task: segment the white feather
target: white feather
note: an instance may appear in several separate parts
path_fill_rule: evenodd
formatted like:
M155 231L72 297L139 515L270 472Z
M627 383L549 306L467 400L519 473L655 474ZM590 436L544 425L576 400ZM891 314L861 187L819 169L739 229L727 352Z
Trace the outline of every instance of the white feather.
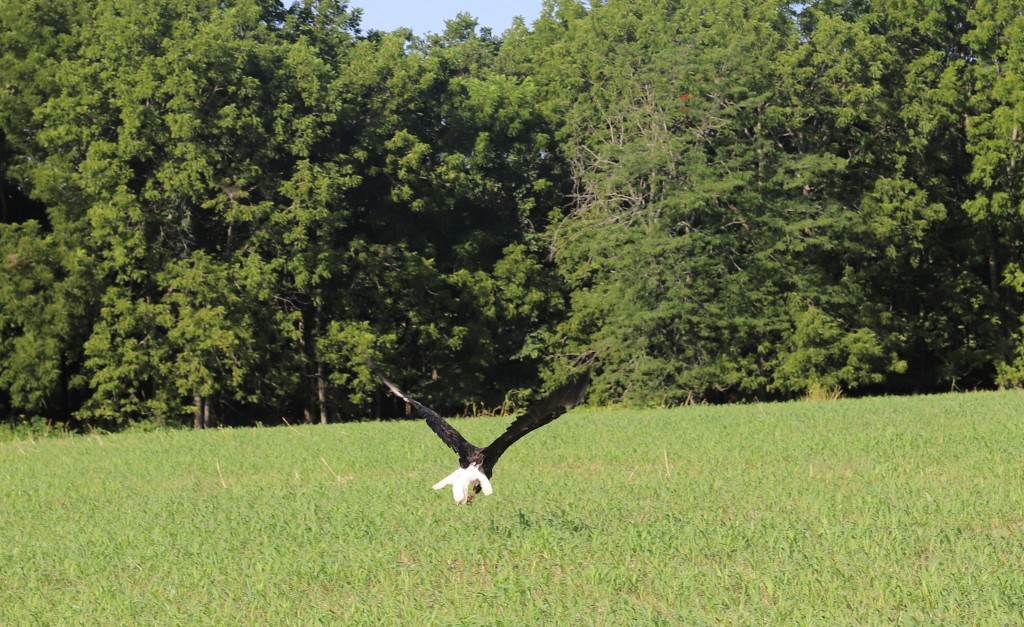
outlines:
M459 468L431 487L436 490L451 484L455 502L459 504L466 504L469 500L470 490L479 485L484 495L490 495L494 492L486 475L482 472L477 464L472 464L465 468Z
M434 490L440 489L444 487L453 483L456 479L464 470L461 467L437 483L432 486Z

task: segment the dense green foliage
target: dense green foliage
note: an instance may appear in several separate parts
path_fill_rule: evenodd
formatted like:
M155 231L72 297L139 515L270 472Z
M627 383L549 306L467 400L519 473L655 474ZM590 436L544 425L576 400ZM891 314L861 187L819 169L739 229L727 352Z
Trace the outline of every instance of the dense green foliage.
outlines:
M586 624L1021 624L1024 620L1024 575L1021 393L1005 392L636 411L577 410L520 441L495 468L494 494L466 507L453 504L450 490L431 492L430 485L454 469L455 458L422 422L135 433L0 443L0 485L5 486L0 521L0 622L6 624ZM498 435L506 420L477 418L455 422L473 440Z
M286 7L276 0L30 0L0 3L0 420L46 419L112 427L143 420L201 426L259 420L320 421L395 414L362 364L372 356L415 393L446 411L512 404L596 357L593 401L651 405L686 402L1021 385L1024 380L1024 85L1024 10L1012 0L942 3L734 0L572 2L551 0L533 25L519 23L498 38L463 14L434 36L360 31L359 11L340 0L302 0Z

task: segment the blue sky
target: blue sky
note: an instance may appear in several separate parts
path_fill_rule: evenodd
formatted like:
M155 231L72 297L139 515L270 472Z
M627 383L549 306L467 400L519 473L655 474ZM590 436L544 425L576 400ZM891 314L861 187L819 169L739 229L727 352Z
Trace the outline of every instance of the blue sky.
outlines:
M363 16L361 28L364 32L371 29L390 31L400 27L409 27L419 36L428 32L439 33L443 31L445 20L453 18L460 12L468 12L478 19L480 26L489 27L498 35L511 26L514 16L522 15L529 26L539 15L543 0L350 0L349 6L363 8Z

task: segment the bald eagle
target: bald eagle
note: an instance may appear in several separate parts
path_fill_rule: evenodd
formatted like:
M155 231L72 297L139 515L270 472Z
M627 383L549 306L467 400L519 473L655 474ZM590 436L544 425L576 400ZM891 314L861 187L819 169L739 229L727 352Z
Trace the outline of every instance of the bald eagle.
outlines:
M459 457L459 468L431 487L436 490L451 484L456 504L469 504L477 493L492 494L492 487L490 481L495 463L510 446L528 433L551 422L573 407L582 402L590 379L589 370L571 382L560 387L544 398L531 404L524 414L515 419L503 434L486 447L482 448L472 445L456 430L436 412L407 395L388 379L379 372L375 373L394 394L415 408L424 418L429 426Z

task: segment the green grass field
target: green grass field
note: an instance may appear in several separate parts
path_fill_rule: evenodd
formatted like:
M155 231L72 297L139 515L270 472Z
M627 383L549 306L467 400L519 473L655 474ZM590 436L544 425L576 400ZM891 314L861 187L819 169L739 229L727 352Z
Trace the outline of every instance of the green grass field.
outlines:
M434 492L429 487L455 468L456 459L422 422L366 423L318 427L161 432L0 443L0 624L649 624L1024 624L1024 394L1003 392L954 395L641 411L579 409L517 443L494 471L494 494L466 507L454 505L450 489ZM505 428L505 418L453 420L469 440L483 444Z

